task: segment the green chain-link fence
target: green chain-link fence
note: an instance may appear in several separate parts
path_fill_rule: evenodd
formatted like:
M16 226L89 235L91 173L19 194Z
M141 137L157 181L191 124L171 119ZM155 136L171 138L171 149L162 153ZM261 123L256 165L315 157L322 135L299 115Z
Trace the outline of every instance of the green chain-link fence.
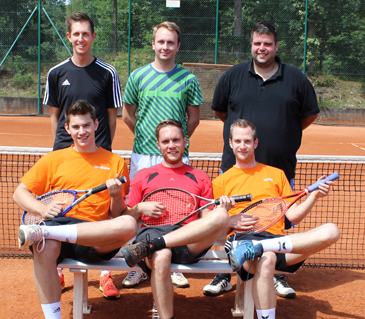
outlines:
M75 11L81 11L89 14L95 23L97 36L93 46L93 54L115 66L119 74L123 91L129 73L136 68L152 61L155 53L151 50L152 27L158 23L167 20L176 22L182 30L182 43L176 62L180 64L186 62L224 64L234 64L250 60L250 32L253 25L260 20L267 20L276 26L279 34L279 56L284 63L292 64L305 72L315 86L321 106L365 107L365 40L365 2L361 0L263 0L253 1L231 0L181 0L181 8L167 8L165 0L146 1L142 0L70 0L66 1L54 0L19 0L3 2L0 11L0 95L0 114L24 114L35 113L26 107L25 99L21 100L19 108L1 106L6 99L23 97L41 100L48 69L68 57L72 49L67 39L64 21L66 16ZM207 78L219 77L224 68L218 73L210 68L194 68L201 82ZM202 84L204 102L210 103L214 86ZM48 111L40 108L39 112L43 113Z

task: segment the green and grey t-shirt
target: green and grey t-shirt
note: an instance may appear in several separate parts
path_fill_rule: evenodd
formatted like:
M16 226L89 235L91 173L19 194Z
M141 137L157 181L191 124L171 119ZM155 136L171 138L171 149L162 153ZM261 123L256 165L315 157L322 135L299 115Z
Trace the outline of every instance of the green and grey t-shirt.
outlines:
M127 83L124 94L124 102L138 107L138 118L135 130L135 136L133 152L138 154L153 155L161 155L156 145L155 128L162 120L169 119L174 119L182 122L185 134L188 139L186 118L187 114L187 106L196 105L198 108L202 103L202 96L199 84L196 77L189 71L180 66L176 65L174 69L168 72L159 72L154 69L150 63L132 72ZM183 156L188 156L189 138L187 147Z

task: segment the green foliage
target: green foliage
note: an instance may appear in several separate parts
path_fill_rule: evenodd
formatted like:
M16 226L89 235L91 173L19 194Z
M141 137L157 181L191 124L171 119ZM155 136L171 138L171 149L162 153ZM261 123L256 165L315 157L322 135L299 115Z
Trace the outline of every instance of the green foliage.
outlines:
M17 73L12 79L12 86L18 89L26 89L30 87L34 84L34 82L32 74L23 74Z
M18 74L22 75L26 72L27 68L27 60L18 55L15 55L13 59L14 63L14 67Z
M180 8L166 8L164 0L131 0L131 12L130 67L132 71L136 68L152 61L154 57L151 45L153 26L165 20L174 21L180 26L182 33L182 42L180 50L176 57L176 63L191 62L214 63L216 54L218 58L217 64L234 64L247 61L251 58L250 31L253 25L262 19L275 24L279 34L279 50L278 54L282 61L302 69L306 64L306 73L312 77L314 85L319 88L334 87L339 80L365 82L365 2L361 0L308 0L308 13L303 0L219 0L218 30L216 30L216 0L183 0ZM85 12L93 19L97 36L93 46L93 54L103 59L116 67L120 76L122 89L128 75L129 0L42 0L42 6L49 15L67 47L71 50L71 46L66 36L65 17L75 11ZM2 68L2 73L9 76L25 77L17 80L13 84L27 86L30 81L29 75L37 71L38 49L38 12L33 17L15 45ZM38 4L38 0L18 0L16 1L3 1L0 14L0 57L4 57L18 35L33 10ZM42 10L41 29L41 74L43 84L48 69L70 56L61 40ZM342 103L345 96L350 99L352 95L342 93L338 103ZM306 12L308 21L307 30L307 38L305 38L305 26ZM303 56L305 40L307 53L305 61ZM215 52L216 44L216 35L218 35L217 52ZM365 94L363 90L359 94L362 99Z
M334 86L336 82L336 78L332 75L326 74L322 75L320 75L316 77L315 81L313 83L314 86L317 87L332 87Z

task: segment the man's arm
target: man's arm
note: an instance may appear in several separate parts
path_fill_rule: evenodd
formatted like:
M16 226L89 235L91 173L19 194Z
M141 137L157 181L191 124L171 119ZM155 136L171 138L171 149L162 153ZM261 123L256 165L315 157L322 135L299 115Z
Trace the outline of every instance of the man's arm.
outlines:
M51 122L51 126L53 137L56 138L57 126L58 125L59 113L60 112L59 108L52 106L49 105L49 110Z
M228 113L226 112L222 112L214 111L215 116L220 119L220 120L224 122L227 118Z
M109 214L111 218L114 218L119 216L123 214L125 211L127 207L126 203L125 203L122 191L123 189L123 183L118 180L119 175L117 174L115 179L110 179L106 181L106 185L110 196L111 197L110 210Z
M301 118L302 130L306 129L309 126L315 121L318 116L318 114L315 114L315 115L307 117L303 117Z
M111 137L111 141L112 143L115 135L116 127L117 123L116 122L117 118L117 114L118 110L117 108L109 108L107 109L108 117L108 122L110 130Z
M304 202L299 205L295 204L287 211L285 215L292 223L296 225L300 223L308 214L320 198L328 196L330 190L333 185L333 181L328 181L325 183L321 183L316 191L312 192ZM325 177L323 176L320 178L322 179Z
M188 117L187 124L187 132L189 137L191 137L197 126L199 125L200 121L200 106L198 105L187 106L187 113Z
M137 107L138 106L128 104L128 103L123 102L122 116L123 120L134 135L135 132L135 128L137 121L136 113Z

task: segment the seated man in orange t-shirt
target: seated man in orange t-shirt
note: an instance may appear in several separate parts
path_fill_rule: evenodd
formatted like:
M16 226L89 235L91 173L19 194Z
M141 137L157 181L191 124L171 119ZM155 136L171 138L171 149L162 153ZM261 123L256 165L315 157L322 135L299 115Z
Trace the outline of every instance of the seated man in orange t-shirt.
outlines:
M250 203L239 203L229 211L230 218L227 243L225 244L233 271L237 271L242 280L247 281L253 277L253 296L258 318L275 318L276 297L272 278L275 271L293 273L302 265L306 258L336 242L340 238L340 233L336 225L329 223L325 224L306 232L284 236L284 217L265 231L258 234L247 234L238 232L249 231L258 220L250 215L239 213ZM218 198L223 194L230 196L238 194L252 193L253 202L270 197L277 197L291 194L292 190L284 172L276 168L256 162L254 152L259 142L256 136L256 128L252 123L246 120L239 119L231 125L230 134L230 145L236 157L236 165L218 177L212 182L213 186L214 198ZM311 193L305 201L299 205L295 204L287 211L285 216L293 223L297 224L305 218L319 198L327 196L334 182L329 181L320 184L319 189Z
M128 194L129 182L128 170L124 159L102 148L95 144L95 132L98 126L94 107L82 100L78 100L71 105L67 111L65 128L75 142L71 147L49 153L41 158L23 177L13 196L16 203L25 211L41 214L46 220L39 225L26 226L22 225L19 230L19 246L30 247L34 255L34 278L36 289L44 314L46 318L61 318L61 288L57 271L57 264L66 258L72 258L87 262L107 260L113 257L123 245L135 235L137 230L136 218L129 216L129 211L123 199ZM37 200L36 197L52 190L64 189L77 190L90 189L105 183L109 189L89 197L81 202L63 217L55 218L62 212L62 202L54 201L46 205ZM116 178L126 175L127 183L123 184ZM108 221L109 216L114 219Z

